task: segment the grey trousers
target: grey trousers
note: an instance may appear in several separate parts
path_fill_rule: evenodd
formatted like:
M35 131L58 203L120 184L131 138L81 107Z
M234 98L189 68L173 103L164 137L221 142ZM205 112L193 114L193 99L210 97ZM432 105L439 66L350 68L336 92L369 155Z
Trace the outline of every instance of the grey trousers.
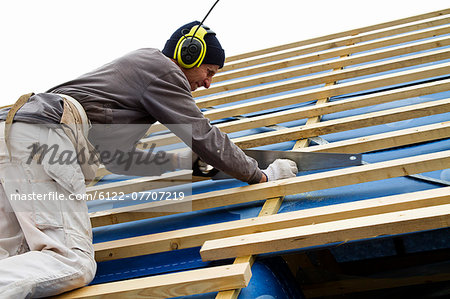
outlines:
M4 122L0 122L0 298L36 298L54 295L86 285L93 279L96 269L92 239L92 232L86 202L82 199L85 192L84 177L77 162L69 162L69 159L58 159L74 150L73 145L61 129L52 129L43 126L21 123L13 123L10 133L10 146L12 157L10 160L4 138ZM32 145L57 145L57 151L53 163L49 154L40 161L31 155Z

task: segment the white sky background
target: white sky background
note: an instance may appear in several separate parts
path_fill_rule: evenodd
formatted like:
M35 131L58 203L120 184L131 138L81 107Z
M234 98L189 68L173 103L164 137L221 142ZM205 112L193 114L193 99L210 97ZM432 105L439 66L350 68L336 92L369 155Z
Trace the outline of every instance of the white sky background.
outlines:
M74 78L137 48L148 47L162 48L165 42L176 28L193 20L201 20L216 0L130 0L126 1L108 0L12 0L0 2L0 106L11 104L22 94L30 92L43 92L53 86ZM448 0L319 0L312 1L296 0L220 0L205 22L216 33L228 56L282 44L425 13L450 7Z

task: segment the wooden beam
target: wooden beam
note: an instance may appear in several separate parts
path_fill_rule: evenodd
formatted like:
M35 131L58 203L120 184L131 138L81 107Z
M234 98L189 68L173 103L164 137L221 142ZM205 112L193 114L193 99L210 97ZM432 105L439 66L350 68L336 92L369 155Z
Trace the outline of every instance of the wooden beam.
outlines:
M303 138L305 139L300 139L296 141L295 145L293 146L292 151L296 151L309 147L310 143L310 139L308 138ZM320 122L323 116L324 115L318 115L311 118L308 118L305 125L306 126L316 123ZM299 260L306 260L306 262L301 265L302 269L306 269L309 265L313 263L310 259L308 255L304 252L304 258ZM330 98L326 98L318 99L315 104L315 106L328 103ZM325 86L328 86L337 84L337 81L333 81L326 84ZM333 254L326 249L325 249L321 251L324 252L328 252L327 256L331 256ZM346 56L342 56L341 58L347 57L347 54ZM292 273L296 274L296 271ZM315 276L317 276L317 273L315 273ZM332 264L335 265L335 263Z
M262 84L269 83L274 81L283 80L300 76L326 71L332 69L339 69L344 67L393 57L446 46L450 44L450 37L445 36L440 38L422 41L410 44L393 47L376 51L365 52L361 54L351 55L347 54L340 58L315 64L302 65L297 67L259 75L223 83L213 84L209 89L203 89L193 92L193 96L198 97L231 90ZM450 26L448 26L448 33L450 33ZM312 57L318 57L316 54Z
M450 17L446 15L429 19L392 27L385 29L369 32L355 36L345 37L304 46L289 50L266 55L254 58L245 59L231 64L225 65L222 69L223 72L251 66L292 57L330 49L343 46L364 42L393 35L429 28L434 26L445 25L449 23Z
M303 152L318 152L341 153L366 153L372 151L395 147L403 146L423 142L448 138L450 137L450 121L439 123L389 132L350 139L311 147L302 149Z
M259 217L264 217L269 215L273 215L277 213L283 201L284 197L278 197L276 198L267 199L264 204L258 216ZM235 288L237 289L222 291L216 295L216 299L237 299L240 293L241 288ZM249 263L251 267L255 261L255 257L251 255L247 256L237 257L232 264Z
M281 197L273 198L266 201L262 210L259 216L275 215L278 211L281 206L283 199L284 201L284 196ZM217 293L216 299L233 299L238 298L240 293L241 289L234 289L236 290L231 290ZM241 256L236 258L234 263L238 263L242 260L246 261L254 260L254 255L249 255L247 256ZM297 141L294 147L294 150L297 146L301 147L303 145L302 141ZM320 120L319 116L313 119L316 120ZM318 100L316 104L322 101L323 100ZM310 121L311 119L307 120ZM327 101L327 99L324 100Z
M251 148L259 146L304 138L338 132L388 123L409 119L423 117L448 112L450 111L450 99L443 99L436 101L421 103L404 107L390 109L359 115L342 118L304 126L293 127L284 129L237 138L232 141L241 148Z
M265 54L297 47L320 42L341 37L355 35L371 31L399 25L429 18L431 18L443 15L450 13L450 9L441 10L427 13L391 21L359 28L345 31L309 39L291 43L259 50L240 54L231 56L226 59L227 64L233 61L239 60Z
M213 292L243 287L247 286L251 276L250 264L241 264L222 266L180 272L127 280L96 285L89 286L66 293L54 298L62 299L77 298L116 298L120 299L125 298L167 298Z
M385 103L401 99L416 97L446 91L450 89L450 79L433 82L407 87L361 96L341 100L330 103L323 104L287 110L239 120L219 124L215 125L223 132L228 133L267 126L290 121L343 111L379 104ZM176 143L180 139L171 133L160 136L142 139L141 142L147 145L152 144L164 145ZM143 147L144 145L139 144L138 147Z
M192 207L193 211L201 210L254 201L293 194L350 185L408 175L427 172L445 168L450 162L450 150L440 152L394 160L336 170L327 171L319 173L253 185L214 191L206 193L194 195L186 199ZM154 203L145 203L136 206L113 209L113 210L91 213L91 222L94 227L154 217L151 209L162 209ZM186 205L185 201L168 203L166 209L177 210L177 205Z
M270 97L270 99L256 100L249 103L233 105L234 106L214 109L204 113L205 117L214 120L240 115L252 112L261 111L284 106L307 102L315 99L335 96L352 93L360 91L403 83L437 76L448 75L450 72L450 63L443 63L435 65L423 67L411 70L402 71L386 75L363 79L332 86L318 88L310 90L291 93L287 95Z
M98 262L155 253L201 246L205 241L234 236L277 230L281 229L360 217L444 204L450 204L450 187L443 187L434 189L358 201L278 214L271 214L266 217L258 217L178 230L94 244L95 252L95 257Z
M237 289L233 289L221 291L216 295L216 299L237 299L239 295L241 288L235 288ZM253 265L255 258L252 256L241 258L239 257L235 259L234 264L247 263L251 266Z
M212 96L200 99L196 101L197 106L202 108L254 98L302 88L312 86L320 85L325 83L359 77L391 70L433 62L446 59L450 57L450 49L441 49L435 51L422 53L394 59L345 69L340 71L336 71L287 80L280 82L263 85Z
M308 147L310 142L308 138L305 138L297 140L292 150L299 150L299 149ZM305 125L307 127L311 125L312 124L319 123L324 115L318 115L308 118ZM329 99L329 97L325 97L327 98L318 99L315 104L315 106L319 106L328 103ZM325 84L325 87L335 85L337 81L333 81ZM342 69L340 68L332 70L335 71L333 72L338 71ZM348 56L343 56L342 59Z
M442 205L382 214L336 221L299 227L290 228L235 237L206 241L200 252L204 261L228 258L250 254L258 254L275 252L350 241L376 237L384 235L391 235L436 229L450 226L450 203Z
M433 37L449 33L449 25L438 27L434 27L429 29L402 34L375 40L369 42L338 48L323 51L299 56L297 56L279 61L275 61L260 65L253 66L243 69L239 69L217 74L213 80L213 87L216 83L224 81L261 73L299 65L347 55L351 53L357 53L400 44Z

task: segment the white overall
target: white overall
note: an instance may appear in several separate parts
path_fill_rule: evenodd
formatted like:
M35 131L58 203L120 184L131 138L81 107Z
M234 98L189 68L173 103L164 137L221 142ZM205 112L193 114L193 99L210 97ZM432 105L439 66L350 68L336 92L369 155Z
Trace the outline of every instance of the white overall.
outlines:
M40 164L37 159L30 159L31 145L36 143L40 145L58 145L58 154L64 154L65 150L75 152L73 145L61 128L53 129L43 126L17 122L12 124L10 136L11 161L4 139L4 122L0 122L0 298L34 298L50 296L82 286L90 282L95 275L96 267L92 242L92 230L85 200L74 199L74 194L85 194L84 176L78 163L52 163L47 154Z

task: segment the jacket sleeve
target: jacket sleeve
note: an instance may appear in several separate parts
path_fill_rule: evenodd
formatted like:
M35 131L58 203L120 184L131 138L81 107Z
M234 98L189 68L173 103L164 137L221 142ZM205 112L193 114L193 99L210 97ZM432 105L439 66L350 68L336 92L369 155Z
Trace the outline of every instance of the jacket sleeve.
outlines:
M174 71L172 70L149 85L145 93L142 98L142 104L148 113L163 124L167 125L176 124L172 130L175 134L187 144L191 146L192 150L205 162L240 180L251 184L259 182L262 176L262 171L258 168L257 161L250 157L246 156L244 152L231 141L228 136L210 123L209 119L205 118L192 97L187 79L181 71Z

